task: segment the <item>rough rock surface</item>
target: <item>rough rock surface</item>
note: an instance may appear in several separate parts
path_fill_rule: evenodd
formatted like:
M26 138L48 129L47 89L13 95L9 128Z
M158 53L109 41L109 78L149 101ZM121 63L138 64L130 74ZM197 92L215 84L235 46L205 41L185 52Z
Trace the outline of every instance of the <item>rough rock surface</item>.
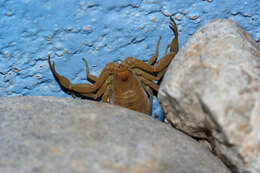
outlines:
M234 22L223 19L219 19L209 23L197 31L187 42L183 47L170 66L168 71L162 83L159 93L159 98L162 103L168 121L178 128L193 136L207 138L212 143L216 153L236 172L245 172L260 173L260 85L260 46L239 26Z
M144 173L183 173L187 172L200 173L227 173L230 171L206 149L191 138L168 126L143 114L111 105L87 101L49 97L12 97L12 98L0 98L0 172L16 173L49 172L78 173L94 172L111 173L123 172Z

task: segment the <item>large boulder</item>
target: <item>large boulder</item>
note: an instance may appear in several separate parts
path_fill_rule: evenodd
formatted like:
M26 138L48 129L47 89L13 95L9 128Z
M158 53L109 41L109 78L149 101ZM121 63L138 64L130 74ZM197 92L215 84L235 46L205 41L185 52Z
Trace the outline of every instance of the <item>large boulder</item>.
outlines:
M65 98L43 97L14 97L10 98L0 98L0 172L17 173L51 172L74 173L95 173L120 173L124 172L131 173L184 173L188 172L197 173L229 173L230 171L213 155L205 148L191 138L153 118L141 113L136 112L116 106L83 100L78 100Z
M243 172L260 173L260 79L260 46L235 22L223 19L219 19L209 23L197 31L186 43L182 48L169 67L159 90L159 98L166 113L166 117L167 121L177 128L196 138L205 139L210 143L213 150L234 172Z

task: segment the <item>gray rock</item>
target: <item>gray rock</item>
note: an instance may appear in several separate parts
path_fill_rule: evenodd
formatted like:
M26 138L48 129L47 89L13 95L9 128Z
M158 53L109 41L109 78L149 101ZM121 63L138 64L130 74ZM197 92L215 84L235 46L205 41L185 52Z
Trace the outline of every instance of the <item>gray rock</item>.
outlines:
M116 106L83 100L78 100L65 98L43 97L13 97L11 98L0 98L0 172L13 173L58 172L69 173L90 172L115 173L119 172L148 173L191 173L227 173L230 171L204 147L199 144L191 138L172 128L146 115Z
M176 127L192 136L203 138L208 138L216 152L234 172L245 172L260 173L260 76L260 46L239 26L235 22L223 19L219 19L211 22L197 31L186 43L175 58L168 69L160 88L159 94L159 98L166 113L167 121Z

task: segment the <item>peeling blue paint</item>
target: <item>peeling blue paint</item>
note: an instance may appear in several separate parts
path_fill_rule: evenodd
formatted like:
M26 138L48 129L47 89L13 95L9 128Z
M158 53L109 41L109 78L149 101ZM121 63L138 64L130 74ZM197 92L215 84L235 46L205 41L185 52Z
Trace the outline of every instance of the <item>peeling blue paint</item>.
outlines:
M180 46L200 27L211 20L218 18L226 18L234 20L244 28L260 44L260 16L259 18L260 5L259 0L202 0L198 1L192 0L177 0L173 1L167 0L89 0L59 0L55 1L45 0L40 1L22 0L0 0L0 96L3 97L19 95L36 95L66 97L70 97L62 91L50 72L47 61L47 55L50 54L55 59L57 71L66 76L74 83L80 83L85 82L85 66L81 58L85 57L89 62L90 70L94 75L98 75L108 62L118 62L128 56L132 56L144 60L148 60L154 53L157 40L161 34L162 39L160 46L160 56L163 56L165 47L171 40L173 35L168 26L169 20L166 14L173 14L176 19L179 30ZM158 102L155 101L154 112L162 117Z

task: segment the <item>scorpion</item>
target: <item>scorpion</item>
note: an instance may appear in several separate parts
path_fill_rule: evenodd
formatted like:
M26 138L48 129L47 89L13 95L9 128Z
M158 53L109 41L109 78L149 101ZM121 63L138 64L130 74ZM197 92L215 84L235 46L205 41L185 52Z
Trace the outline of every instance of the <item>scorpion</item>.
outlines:
M65 77L56 72L54 60L52 64L50 60L50 55L48 55L48 62L52 73L57 81L65 92L72 95L73 97L77 96L84 97L98 101L102 100L102 102L108 103L121 106L127 108L150 115L151 115L152 111L153 96L158 93L159 85L165 73L168 66L177 53L178 51L178 33L177 26L171 15L170 18L171 21L169 26L174 34L174 38L170 44L165 49L165 56L158 61L157 60L159 52L159 47L161 36L158 38L155 54L149 59L148 63L132 57L128 57L120 63L111 62L107 64L98 77L90 74L87 60L83 58L83 60L86 66L86 78L91 83L73 84ZM169 47L171 51L168 51Z

